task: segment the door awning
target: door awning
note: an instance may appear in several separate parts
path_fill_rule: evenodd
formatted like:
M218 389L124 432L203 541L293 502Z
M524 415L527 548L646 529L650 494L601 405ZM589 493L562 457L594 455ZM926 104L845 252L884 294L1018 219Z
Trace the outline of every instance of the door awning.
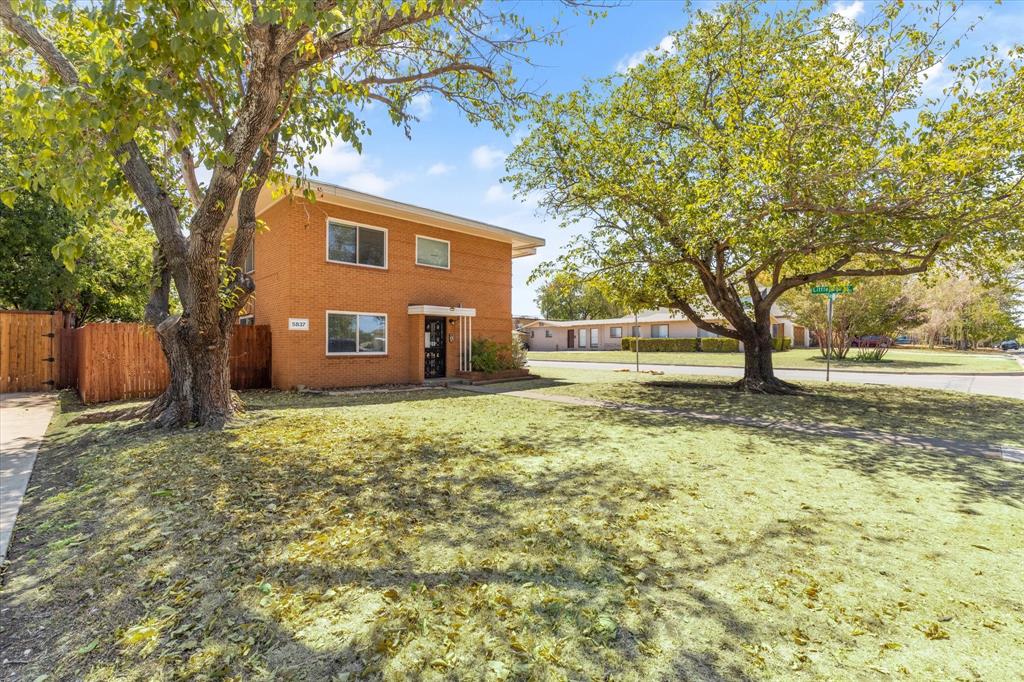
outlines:
M459 317L475 317L476 313L475 308L467 308L452 306L420 305L408 305L408 315L448 316Z

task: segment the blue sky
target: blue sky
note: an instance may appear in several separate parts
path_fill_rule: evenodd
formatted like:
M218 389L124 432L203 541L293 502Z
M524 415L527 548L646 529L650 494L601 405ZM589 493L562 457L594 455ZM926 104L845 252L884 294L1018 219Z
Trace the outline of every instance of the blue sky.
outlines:
M471 126L453 107L435 98L420 98L413 110L422 120L413 127L411 140L389 123L382 111L370 110L366 116L374 133L363 140L363 154L339 144L324 152L317 161L321 179L363 191L496 224L546 238L547 244L536 256L516 259L513 264L513 313L537 314L535 287L526 284L530 273L541 261L554 258L571 235L531 207L512 199L510 188L502 184L505 155L514 147L514 140L485 126ZM593 24L585 17L562 12L563 45L555 47L537 46L529 52L535 66L520 68L521 76L529 79L535 91L561 92L577 88L585 79L604 76L624 68L660 43L669 31L683 27L686 19L684 2L642 0L609 9L607 18ZM1007 46L1020 41L1024 31L1024 0L1009 0L1000 7L988 2L968 2L963 15L965 19L986 15L981 27L971 35L961 52L971 51L984 42ZM515 2L516 10L540 25L547 25L551 17L562 10L554 3L535 0ZM872 2L834 2L833 9L854 17L866 17ZM939 90L948 74L940 67L931 74L930 86Z

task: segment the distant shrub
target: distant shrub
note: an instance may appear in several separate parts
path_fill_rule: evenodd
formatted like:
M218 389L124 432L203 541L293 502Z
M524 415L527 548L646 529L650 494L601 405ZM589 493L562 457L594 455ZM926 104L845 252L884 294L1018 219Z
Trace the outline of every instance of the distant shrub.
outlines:
M635 351L635 344L637 337L622 337L621 342L621 349L627 351Z
M714 338L704 338L700 339L700 350L704 352L709 352L713 353L722 352L739 352L739 341L735 339L724 337L716 337Z
M658 338L639 338L637 342L640 352L694 352L698 350L698 339L694 338L684 339Z
M518 369L522 367L526 356L512 343L499 343L489 339L477 339L472 341L472 369L476 371L493 372L511 369Z
M777 352L787 351L791 349L792 345L792 340L788 338L780 337L776 337L773 341L773 349Z

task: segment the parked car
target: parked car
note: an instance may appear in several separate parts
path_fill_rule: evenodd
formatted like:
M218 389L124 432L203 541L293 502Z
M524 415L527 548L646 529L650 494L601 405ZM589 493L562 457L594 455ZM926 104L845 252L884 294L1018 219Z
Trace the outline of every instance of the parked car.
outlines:
M889 336L875 335L868 335L854 338L851 344L852 347L863 348L869 348L883 346L888 346L892 345L892 340Z
M1019 350L1020 348L1019 343L1015 340L1006 340L999 345L1000 349L1005 351L1010 350Z
M898 345L908 345L912 342L910 337L906 335L900 335L895 338L894 343Z

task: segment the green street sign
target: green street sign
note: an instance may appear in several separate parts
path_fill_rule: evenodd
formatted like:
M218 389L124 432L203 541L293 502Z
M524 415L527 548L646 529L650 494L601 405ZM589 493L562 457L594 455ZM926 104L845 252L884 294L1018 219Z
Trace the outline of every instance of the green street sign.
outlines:
M811 294L832 295L848 293L854 293L854 286L847 284L848 285L826 286L813 286L811 290Z

